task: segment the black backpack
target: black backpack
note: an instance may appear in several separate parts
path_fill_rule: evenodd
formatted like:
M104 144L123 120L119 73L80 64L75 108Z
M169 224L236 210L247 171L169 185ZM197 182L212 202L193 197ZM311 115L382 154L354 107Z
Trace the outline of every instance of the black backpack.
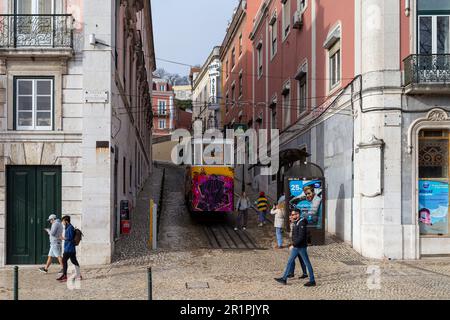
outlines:
M74 230L74 235L73 242L75 246L78 246L81 241L83 236L84 236L80 229L76 228Z

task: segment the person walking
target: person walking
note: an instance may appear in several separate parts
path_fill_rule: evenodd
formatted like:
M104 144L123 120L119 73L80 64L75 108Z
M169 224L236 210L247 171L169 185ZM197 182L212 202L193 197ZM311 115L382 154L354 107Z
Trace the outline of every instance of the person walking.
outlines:
M307 221L305 217L300 218L300 214L299 210L292 211L294 222L294 227L292 237L292 244L290 248L290 255L283 276L279 278L275 278L276 281L285 285L286 285L288 277L292 269L292 264L294 264L296 257L300 254L307 268L309 275L309 282L305 283L304 286L308 287L316 285L313 269L307 253Z
M245 231L247 227L248 217L248 209L250 208L251 204L250 200L247 195L245 191L243 191L237 202L237 203L236 207L238 211L238 215L236 221L236 225L234 229L236 231L240 228Z
M65 216L62 218L62 222L65 228L65 232L64 236L61 236L61 240L64 240L64 251L62 260L63 262L63 273L60 277L55 280L62 282L66 282L67 278L68 260L70 259L75 266L76 274L76 278L81 280L82 278L80 271L80 267L76 257L76 248L74 242L75 230L73 226L70 222L71 222L70 216Z
M258 213L258 219L259 223L258 226L261 227L266 223L266 215L267 211L269 208L269 202L267 198L266 199L265 194L264 192L260 192L259 196L255 203L257 207Z
M302 274L299 278L299 279L303 279L308 277L307 270L306 266L300 254L297 255L302 270ZM289 216L290 227L289 238L290 239L292 239L293 230L295 225L294 217L295 215L291 213ZM295 275L295 260L293 264L292 262L292 267L290 272L288 276L288 278L293 278Z
M277 248L281 250L283 242L282 234L282 230L284 226L284 208L281 203L278 204L273 206L273 207L270 212L273 215L275 215L274 221L274 225L276 233L277 244Z
M64 272L63 271L62 248L62 243L61 238L63 231L63 226L60 220L55 214L51 214L47 220L51 225L51 229L45 228L47 229L43 229L48 233L49 237L50 247L46 264L44 267L39 268L39 272L40 271L44 273L48 273L48 270L52 262L53 258L57 258L58 261L61 267L60 273Z

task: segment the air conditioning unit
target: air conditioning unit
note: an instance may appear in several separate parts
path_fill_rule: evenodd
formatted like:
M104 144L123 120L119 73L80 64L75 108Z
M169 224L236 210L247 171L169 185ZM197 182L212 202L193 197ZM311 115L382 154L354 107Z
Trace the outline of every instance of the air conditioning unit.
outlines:
M297 11L294 13L293 20L293 28L296 29L301 29L303 25L303 13L299 12L301 11Z

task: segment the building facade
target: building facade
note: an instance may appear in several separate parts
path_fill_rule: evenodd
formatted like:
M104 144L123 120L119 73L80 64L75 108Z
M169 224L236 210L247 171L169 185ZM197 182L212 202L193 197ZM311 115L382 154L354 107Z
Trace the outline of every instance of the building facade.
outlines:
M448 85L450 42L450 4L446 1L407 0L403 1L358 0L343 0L338 7L333 0L266 0L261 2L255 15L247 19L247 24L251 24L252 88L253 123L260 121L260 128L279 128L280 134L281 152L294 149L305 151L311 155L307 160L323 167L326 181L326 230L349 243L364 256L372 258L417 259L425 255L450 254L448 207L449 159L448 148L450 91ZM260 176L258 167L250 171L255 188L268 192L274 200L284 192L279 183L288 167L283 167L277 176ZM225 81L223 89L226 93L229 83ZM305 160L299 158L294 166Z
M174 107L174 100L175 96L172 85L166 80L158 78L154 78L153 83L153 89L152 102L154 118L153 119L153 134L156 136L161 136L170 135L175 128L176 115L176 111Z
M199 71L195 68L191 70L192 84L192 88L193 92L192 97L193 110L192 115L192 121L201 120L203 124L203 129L220 128L222 122L220 110L220 105L222 97L221 86L221 73L220 52L220 47L216 46L212 51Z
M84 237L79 248L80 262L84 264L102 264L112 262L115 240L120 240L120 201L128 201L131 208L151 169L151 110L150 103L152 76L155 66L150 1L145 1L17 0L1 2L0 17L0 264L40 264L45 261L48 249L48 236L42 231L50 214L71 215L73 224L84 232Z
M223 122L224 126L231 128L235 125L244 125L247 127L259 127L259 122L254 123L253 92L253 84L252 80L254 75L253 62L253 47L252 42L249 36L252 30L253 24L253 20L261 4L262 0L251 1L241 0L235 10L231 21L227 29L226 34L221 47L220 58L222 66L222 84L224 97L222 111ZM257 116L255 120L259 120Z
M183 101L187 101L192 100L192 86L190 85L174 85L173 88L175 96L175 99Z

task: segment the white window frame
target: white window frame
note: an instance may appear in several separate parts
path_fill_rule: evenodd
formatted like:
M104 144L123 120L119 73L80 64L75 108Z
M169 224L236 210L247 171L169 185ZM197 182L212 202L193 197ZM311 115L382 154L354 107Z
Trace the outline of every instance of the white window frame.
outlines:
M297 10L301 13L305 12L308 6L308 0L297 0ZM302 7L302 2L304 2L304 4Z
M231 108L235 108L234 107L236 103L236 85L234 81L231 86L231 95L232 103Z
M276 17L276 12L275 10L273 17L274 15L274 20L270 25L270 34L271 60L274 58L277 52L278 44L278 21ZM275 46L274 44L275 42Z
M159 129L166 129L166 121L165 119L161 119L157 122L159 122ZM162 124L164 125L161 125Z
M229 77L229 61L227 58L226 63L226 71L225 69L226 75L226 79L230 78Z
M432 53L430 54L438 54L437 51L437 30L437 23L438 17L448 17L450 22L450 16L450 15L446 14L438 14L434 15L430 14L425 14L427 15L419 15L418 18L418 48L417 53L420 54L421 33L420 30L420 19L423 18L427 18L427 17L432 19ZM446 48L449 52L445 54L450 54L450 49L450 48ZM450 28L450 23L449 24L449 30ZM448 32L449 32L450 35L450 29Z
M328 51L328 64L329 86L329 90L330 92L336 88L340 86L342 78L342 57L341 42L339 39ZM333 63L336 57L338 63Z
M238 97L239 101L242 97L243 95L243 91L244 87L243 89L244 82L243 75L243 71L242 69L239 73L238 83L239 89L239 99Z
M239 58L241 57L244 50L243 49L243 34L241 33L239 37Z
M282 94L282 109L283 121L282 126L283 124L283 129L287 128L291 123L292 117L291 108L292 108L291 104L292 96L292 91L290 88L290 83L288 80L283 87L284 88L289 86L289 90L286 94Z
M63 1L59 0L52 0L51 3L51 13L48 14L62 14L64 9L64 5ZM32 13L28 13L34 15L40 14L39 9L39 0L31 0ZM17 13L18 9L19 1L16 1L15 4L14 13ZM58 9L60 10L55 10Z
M18 131L52 131L54 124L54 111L55 107L54 94L54 78L42 77L44 78L19 78L15 79L15 91L14 95L15 99L15 129ZM37 113L40 113L37 109L37 81L49 81L51 86L50 95L39 95L50 97L51 105L50 111L41 111L46 113L50 112L50 126L37 126ZM31 81L32 83L32 104L31 111L26 111L32 113L32 126L20 126L19 123L19 82ZM29 95L20 95L23 96L31 96Z
M275 106L270 108L271 116L270 114L271 124L271 129L277 129L277 105L275 101Z
M307 75L309 74L305 73L298 81L297 79L297 95L298 99L297 108L297 113L298 117L308 112L308 82ZM302 87L304 87L304 93L305 91L304 99L301 98ZM301 109L302 105L301 106L303 100L304 102L304 108L303 110Z
M233 47L233 48L231 52L231 70L233 70L236 64L236 47Z
M262 77L263 73L263 47L262 42L259 42L259 43L256 48L257 60L257 67L258 79L260 79Z
M229 112L229 91L227 90L225 97L225 113L228 114Z
M283 42L286 40L290 33L291 29L291 15L290 4L290 0L285 0L282 4L282 36Z
M167 113L166 114L167 109L167 105L165 100L158 100L158 114L161 115L166 115ZM163 109L162 107L163 104ZM163 112L160 111L162 110Z

